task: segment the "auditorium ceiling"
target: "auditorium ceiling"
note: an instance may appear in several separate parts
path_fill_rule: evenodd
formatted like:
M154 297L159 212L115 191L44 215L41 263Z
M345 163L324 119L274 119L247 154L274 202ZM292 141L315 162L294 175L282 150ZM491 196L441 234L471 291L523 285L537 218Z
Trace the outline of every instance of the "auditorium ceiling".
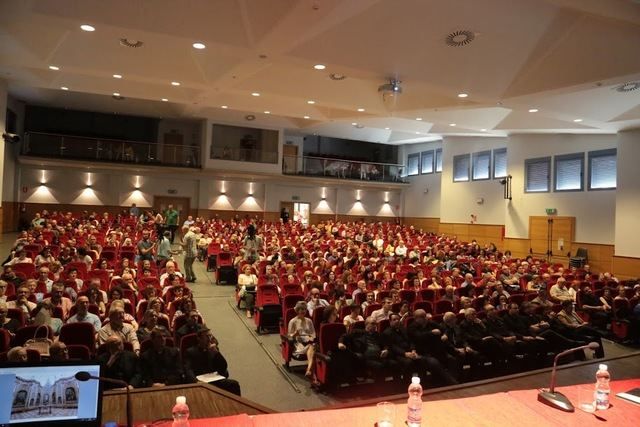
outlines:
M396 144L429 141L449 135L500 136L515 133L612 133L640 125L640 0L132 0L5 0L0 2L0 78L7 80L11 96L35 104L158 117L207 118L219 122L288 129L293 132ZM395 101L384 101L377 88L391 78L400 79L403 92ZM95 31L82 31L82 24L94 26ZM205 44L204 50L192 47L195 42Z

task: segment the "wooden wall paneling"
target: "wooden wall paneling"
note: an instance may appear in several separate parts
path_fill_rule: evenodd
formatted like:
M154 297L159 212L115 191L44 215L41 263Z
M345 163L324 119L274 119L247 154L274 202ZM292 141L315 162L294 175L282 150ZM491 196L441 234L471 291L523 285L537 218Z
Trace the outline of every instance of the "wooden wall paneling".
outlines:
M612 271L615 276L622 280L629 279L636 279L640 278L640 258L627 257L621 256L612 256Z
M588 252L588 262L594 272L611 272L613 269L614 245L596 244L580 242L573 242L572 247L571 256L574 256L578 248L585 248Z
M531 243L531 247L535 256L546 256L547 251L549 219L553 219L552 230L552 242L551 249L553 254L557 255L565 254L571 250L574 237L575 223L575 217L543 216L529 216L529 236ZM563 247L560 251L557 244L561 237L564 241Z
M336 220L335 219L335 215L333 214L315 214L311 213L310 216L310 224L317 224L321 222L332 221Z
M498 248L504 251L506 250L510 250L513 256L519 258L524 258L529 255L529 249L531 246L530 239L514 238L505 238L503 247L498 246Z
M440 219L438 218L428 218L408 217L403 218L403 224L410 226L414 226L415 229L421 229L425 232L438 233L439 229Z

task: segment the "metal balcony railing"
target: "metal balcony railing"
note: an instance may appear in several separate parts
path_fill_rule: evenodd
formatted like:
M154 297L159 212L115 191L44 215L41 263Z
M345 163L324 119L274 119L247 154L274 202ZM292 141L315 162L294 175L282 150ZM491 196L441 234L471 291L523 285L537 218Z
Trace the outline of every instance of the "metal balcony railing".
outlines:
M236 148L213 146L211 146L210 158L216 160L225 160L249 162L259 163L278 164L278 155L277 150L265 150L250 148Z
M297 156L283 155L283 174L290 175L296 175L370 181L393 182L408 182L402 175L405 169L405 165L384 163L354 161L341 159L309 156Z
M193 146L177 145L87 137L35 132L25 133L25 141L22 147L21 154L30 156L123 163L131 163L199 168L201 164L200 146Z

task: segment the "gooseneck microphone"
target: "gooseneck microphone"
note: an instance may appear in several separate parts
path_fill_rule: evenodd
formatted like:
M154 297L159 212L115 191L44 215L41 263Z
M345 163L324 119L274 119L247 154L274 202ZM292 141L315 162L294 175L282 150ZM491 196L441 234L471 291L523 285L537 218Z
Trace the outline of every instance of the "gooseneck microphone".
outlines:
M538 401L539 401L552 407L568 412L574 412L575 409L567 397L561 393L555 391L557 368L557 363L560 357L564 356L577 351L587 349L596 350L601 346L595 342L588 343L590 344L566 350L556 355L553 366L551 377L550 386L548 390L541 390L538 395Z
M129 384L127 382L120 380L104 377L91 375L88 371L80 371L75 374L75 379L83 382L91 380L96 380L121 386L125 388L126 392L126 407L127 427L133 427L133 421L131 404L131 400L129 388Z

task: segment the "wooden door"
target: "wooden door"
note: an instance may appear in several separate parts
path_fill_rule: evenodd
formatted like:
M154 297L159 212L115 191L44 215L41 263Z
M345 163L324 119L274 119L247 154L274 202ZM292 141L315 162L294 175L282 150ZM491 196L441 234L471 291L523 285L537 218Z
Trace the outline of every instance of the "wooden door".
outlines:
M294 145L283 145L283 173L288 174L297 174L298 170L297 171L298 158L297 160L298 152L298 146Z
M554 256L564 256L572 250L572 244L574 239L575 221L575 217L541 216L530 216L529 221L529 236L533 255L540 256L546 256L548 248L549 238L551 238L551 243L550 250Z
M174 132L164 133L163 158L163 162L171 164L182 164L186 161L184 154L184 138L182 134Z
M162 213L165 211L170 203L179 213L179 220L178 224L180 227L186 219L189 214L190 216L190 198L184 197L160 196L154 196L154 210L158 211Z

